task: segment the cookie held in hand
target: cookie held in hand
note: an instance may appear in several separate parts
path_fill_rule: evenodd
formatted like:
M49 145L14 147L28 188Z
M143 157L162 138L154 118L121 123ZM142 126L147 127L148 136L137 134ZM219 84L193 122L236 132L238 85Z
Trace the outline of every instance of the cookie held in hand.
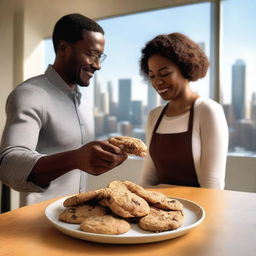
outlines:
M124 136L116 136L118 137L113 137L109 139L109 142L114 145L120 147L122 147L122 150L128 154L131 154L142 157L145 157L147 153L147 147L141 139L136 138Z

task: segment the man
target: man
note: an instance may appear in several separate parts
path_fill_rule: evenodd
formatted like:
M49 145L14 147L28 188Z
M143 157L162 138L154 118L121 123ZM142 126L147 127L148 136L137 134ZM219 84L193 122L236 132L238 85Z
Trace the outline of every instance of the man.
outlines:
M105 58L104 49L104 31L96 22L80 14L70 14L61 18L55 25L52 38L56 55L54 64L49 66L44 75L34 77L22 83L9 95L6 106L7 119L1 142L0 161L0 178L3 183L20 192L20 206L29 204L56 197L77 193L85 190L86 178L87 173L94 175L99 175L110 170L123 162L128 156L119 148L105 141L93 141L94 132L93 115L88 106L81 104L80 100L81 96L78 86L88 86L94 72L101 68L101 61Z

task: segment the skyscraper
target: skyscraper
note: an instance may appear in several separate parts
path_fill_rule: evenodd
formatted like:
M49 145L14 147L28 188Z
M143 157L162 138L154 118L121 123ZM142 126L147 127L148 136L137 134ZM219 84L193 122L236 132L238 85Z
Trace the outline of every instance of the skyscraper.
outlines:
M251 104L251 118L255 126L256 124L256 95L255 91L252 95Z
M159 105L159 97L157 93L153 87L154 86L149 85L148 88L147 94L148 106L148 112Z
M108 81L107 84L107 90L109 97L109 109L110 115L114 115L112 116L116 115L116 105L114 101L114 97L113 86L111 81Z
M255 139L254 136L254 125L252 120L248 119L243 119L238 121L238 128L236 132L237 142L237 146L244 150L248 150L252 152Z
M224 104L222 105L225 115L229 128L234 127L236 125L236 121L234 115L234 109L232 105L230 104Z
M119 94L118 101L118 121L130 121L131 117L131 79L119 79L118 84L118 96Z
M143 114L142 101L138 100L134 100L133 102L132 100L132 116L131 123L135 126L141 126L142 124L142 118Z
M96 111L100 111L101 109L101 87L99 82L98 81L97 72L94 76L94 107Z
M236 60L235 64L232 65L232 104L234 109L234 113L236 120L244 119L245 117L245 89L246 91L245 84L245 76L246 66L244 61L240 59Z
M102 92L100 93L101 105L101 111L104 115L108 115L109 113L109 96L107 92Z

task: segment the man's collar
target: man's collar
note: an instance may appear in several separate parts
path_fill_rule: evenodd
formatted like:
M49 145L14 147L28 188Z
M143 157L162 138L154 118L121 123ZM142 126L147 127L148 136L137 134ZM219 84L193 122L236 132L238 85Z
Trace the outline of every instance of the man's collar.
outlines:
M74 89L71 89L68 85L56 71L53 67L52 65L48 65L48 67L46 71L45 70L45 75L46 75L50 82L60 90L72 96L77 98L78 102L80 102L81 97L81 93L77 84Z

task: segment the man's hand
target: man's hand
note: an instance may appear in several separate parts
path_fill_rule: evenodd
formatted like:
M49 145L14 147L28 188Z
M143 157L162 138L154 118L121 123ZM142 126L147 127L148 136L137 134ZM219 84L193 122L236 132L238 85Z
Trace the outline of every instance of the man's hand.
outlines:
M53 180L61 176L70 171L75 169L79 169L93 175L99 175L106 172L119 165L127 159L128 155L122 151L122 149L109 143L108 141L93 141L83 146L78 149L59 153L45 156L41 157L37 162L33 168L28 178L29 181L31 181L39 186L47 186Z
M75 157L78 168L90 174L95 175L99 175L108 171L124 162L127 159L128 155L122 151L119 147L115 146L107 141L94 141L87 144L76 150Z

